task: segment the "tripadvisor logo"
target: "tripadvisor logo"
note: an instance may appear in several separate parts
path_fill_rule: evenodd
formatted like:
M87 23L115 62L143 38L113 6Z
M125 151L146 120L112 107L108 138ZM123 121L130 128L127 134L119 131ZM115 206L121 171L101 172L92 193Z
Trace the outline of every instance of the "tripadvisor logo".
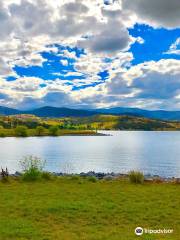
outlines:
M174 230L172 229L164 229L166 228L162 229L150 229L144 228L144 229L141 227L137 227L135 230L135 234L139 236L145 234L172 234Z
M138 226L135 230L135 234L139 236L143 234L143 228L139 227Z

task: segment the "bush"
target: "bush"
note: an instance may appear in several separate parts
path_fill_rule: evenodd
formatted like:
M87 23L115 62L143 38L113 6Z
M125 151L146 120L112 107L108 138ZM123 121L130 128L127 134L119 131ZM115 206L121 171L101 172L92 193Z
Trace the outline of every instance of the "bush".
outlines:
M129 171L129 179L131 183L142 184L144 181L144 176L142 172L135 171L131 171L130 173Z
M89 181L94 183L97 182L97 178L95 176L91 176L87 178L88 180Z
M32 168L28 170L22 175L22 179L25 181L35 181L39 179L40 179L41 175L41 171L39 171L39 170L35 168Z
M72 175L71 178L71 180L80 180L80 176L78 175Z
M45 164L45 161L37 157L33 156L27 156L19 162L23 171L22 179L28 181L33 181L37 180L41 177L42 173L42 170Z
M38 136L42 136L44 134L45 130L45 128L41 126L37 126L36 129L36 135Z
M0 137L5 137L5 133L0 133Z
M52 180L53 177L51 173L47 172L42 172L41 177L45 180Z
M0 172L1 177L1 181L5 183L9 182L9 175L7 167L5 171L2 167L1 169L1 174Z
M15 135L19 137L27 137L28 135L27 131L27 127L25 126L17 126L15 129Z
M50 135L55 136L59 135L58 134L59 129L58 126L51 126L49 129L49 131Z

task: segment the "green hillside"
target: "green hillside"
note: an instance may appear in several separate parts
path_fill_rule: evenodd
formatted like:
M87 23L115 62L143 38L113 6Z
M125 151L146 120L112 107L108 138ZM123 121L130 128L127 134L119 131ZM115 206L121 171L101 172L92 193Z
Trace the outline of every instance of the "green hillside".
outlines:
M148 130L146 131L155 130L180 130L180 122L174 121L163 121L152 119L145 118L141 117L127 116L99 115L87 117L75 118L41 118L33 115L21 114L20 115L4 116L0 116L0 137L11 136L45 136L52 135L56 136L63 135L95 135L97 130Z

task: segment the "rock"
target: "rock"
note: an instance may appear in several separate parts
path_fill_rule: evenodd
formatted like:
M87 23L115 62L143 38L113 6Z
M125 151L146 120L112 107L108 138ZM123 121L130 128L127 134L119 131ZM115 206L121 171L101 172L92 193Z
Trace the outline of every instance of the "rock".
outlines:
M163 183L164 181L164 179L158 176L159 177L154 177L153 180L153 182L158 183Z
M101 172L97 173L96 172L96 176L95 174L96 178L101 179L103 179L105 175L105 173L99 173Z
M96 178L96 173L93 171L88 171L90 172L86 173L86 176L91 177L91 176L95 176Z
M86 173L82 172L80 174L81 177L86 177Z
M116 174L117 177L124 178L128 177L128 174Z
M16 177L23 175L22 174L22 173L17 171L12 175Z
M155 180L151 177L146 177L144 181L147 182L153 182Z
M123 178L127 178L128 176L128 174L120 173L113 173L115 172L107 173L90 171L88 172L82 172L79 174L61 173L63 172L56 173L58 172L53 172L52 175L57 176L65 176L70 177L74 176L87 177L93 177L97 179L97 180L101 180L102 179L111 181L112 180ZM180 178L171 177L161 177L157 175L153 175L147 174L146 173L144 182L149 182L160 183L165 182L169 183L170 182L180 184ZM17 171L13 174L10 174L10 176L17 177L22 176L22 173ZM0 177L1 179L1 175Z
M61 173L55 173L55 176L63 176L63 173L59 172Z
M160 178L160 176L158 175L153 175L154 178Z
M102 178L105 180L110 181L114 179L114 176L110 175L106 175Z
M118 175L113 172L112 172L109 174L108 175L114 176Z
M145 179L152 178L152 175L151 174L148 174L144 175L144 177Z

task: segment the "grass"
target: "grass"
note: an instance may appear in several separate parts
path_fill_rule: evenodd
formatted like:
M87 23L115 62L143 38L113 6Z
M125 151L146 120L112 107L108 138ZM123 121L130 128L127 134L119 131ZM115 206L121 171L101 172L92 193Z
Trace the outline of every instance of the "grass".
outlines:
M129 180L131 183L142 184L144 181L144 177L143 173L136 171L132 171L130 172L129 173Z
M178 184L164 183L157 184L153 183L146 183L142 185L135 185L123 180L105 181L91 182L86 179L81 178L81 184L73 179L66 177L60 177L50 181L43 180L31 183L18 180L12 180L8 183L0 183L0 240L92 240L125 240L144 239L148 240L155 239L161 239L178 240L180 233L180 187ZM134 233L134 229L138 226L155 229L160 228L173 228L175 233L168 235L144 235L138 238Z
M92 130L78 130L64 129L60 130L62 129L60 129L57 134L57 136L72 135L96 135L96 132ZM15 129L0 129L0 137L19 137L16 134ZM32 135L32 137L37 136L36 129L27 129L27 137L31 137ZM45 129L45 132L40 136L53 136L49 133L48 129Z
M45 180L52 180L54 176L49 172L42 172L41 174L41 178Z

